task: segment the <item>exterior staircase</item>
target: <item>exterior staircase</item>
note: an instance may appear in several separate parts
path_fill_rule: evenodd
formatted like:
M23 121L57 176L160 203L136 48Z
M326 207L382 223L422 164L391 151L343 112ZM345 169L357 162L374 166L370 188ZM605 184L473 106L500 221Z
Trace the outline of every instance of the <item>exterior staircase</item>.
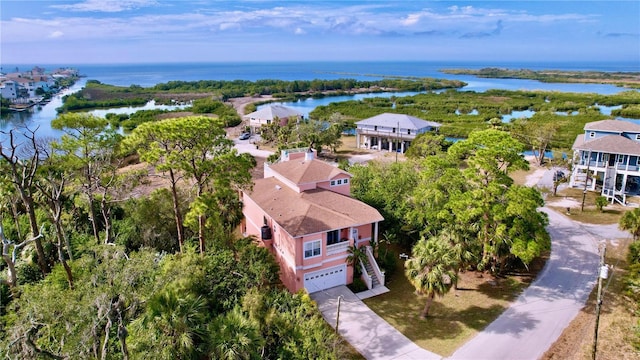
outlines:
M366 254L366 258L363 262L363 266L366 273L366 277L371 281L366 283L370 289L371 289L385 285L385 273L379 267L377 263L373 254L371 246L366 246L364 249Z
M380 282L377 276L376 275L373 267L369 261L364 261L365 268L368 275L371 277L372 281L372 288L377 288L375 287L380 286Z

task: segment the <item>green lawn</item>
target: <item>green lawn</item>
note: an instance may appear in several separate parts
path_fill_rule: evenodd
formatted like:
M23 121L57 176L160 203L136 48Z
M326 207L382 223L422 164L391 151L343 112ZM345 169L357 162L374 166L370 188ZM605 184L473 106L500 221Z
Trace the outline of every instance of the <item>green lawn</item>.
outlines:
M515 275L504 278L495 278L489 275L472 272L461 274L460 288L455 295L453 290L442 298L437 298L431 308L429 318L421 319L419 315L425 304L425 298L414 293L414 289L404 275L403 269L404 261L400 260L392 278L387 280L388 293L364 300L371 309L406 336L418 345L430 351L443 356L449 356L459 347L499 316L531 281L531 275L521 276Z

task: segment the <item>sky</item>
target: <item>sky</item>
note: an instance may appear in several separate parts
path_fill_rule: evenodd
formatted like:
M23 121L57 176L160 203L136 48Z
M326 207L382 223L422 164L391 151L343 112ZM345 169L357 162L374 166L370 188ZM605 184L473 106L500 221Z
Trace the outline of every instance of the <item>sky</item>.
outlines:
M68 0L50 1L28 0L1 0L0 5L0 64L79 64L191 62L330 61L576 61L622 61L640 63L640 0L613 1L572 0L568 1L348 1L277 1L255 0L216 1L194 0Z

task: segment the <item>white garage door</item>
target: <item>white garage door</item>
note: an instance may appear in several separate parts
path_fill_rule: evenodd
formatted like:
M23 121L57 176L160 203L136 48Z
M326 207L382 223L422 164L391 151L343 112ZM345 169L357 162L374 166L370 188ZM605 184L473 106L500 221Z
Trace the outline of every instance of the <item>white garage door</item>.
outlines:
M319 291L341 285L346 285L346 275L347 273L346 264L318 271L308 273L304 275L304 285L308 292L311 293Z

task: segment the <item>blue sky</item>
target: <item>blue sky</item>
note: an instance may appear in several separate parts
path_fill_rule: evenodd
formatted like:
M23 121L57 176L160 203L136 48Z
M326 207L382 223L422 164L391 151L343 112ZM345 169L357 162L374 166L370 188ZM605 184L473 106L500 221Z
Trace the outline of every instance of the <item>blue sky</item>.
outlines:
M1 0L0 5L0 63L9 64L33 63L54 64L174 62L279 61L369 61L392 60L455 61L634 61L640 64L640 1L381 1L286 1L238 0L234 1L92 0L45 1L23 0Z

